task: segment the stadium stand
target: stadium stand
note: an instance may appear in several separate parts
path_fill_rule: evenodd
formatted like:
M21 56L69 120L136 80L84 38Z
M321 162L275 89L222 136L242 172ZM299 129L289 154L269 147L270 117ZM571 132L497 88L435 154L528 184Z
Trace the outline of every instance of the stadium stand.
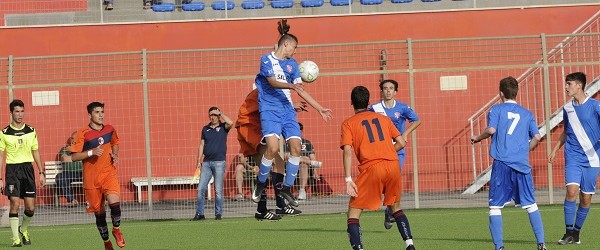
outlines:
M174 3L164 3L160 4L155 4L151 7L154 12L170 12L174 11L176 7Z
M323 0L302 0L301 2L301 6L304 7L319 7L323 6L324 2Z
M215 10L225 10L227 7L227 10L233 10L235 7L235 3L232 1L214 1L211 5L212 9Z
M264 8L265 3L261 0L244 0L241 5L243 9L260 9Z
M205 4L202 2L189 2L191 3L183 4L182 5L182 10L187 11L201 11L205 9Z
M271 2L271 7L274 8L290 8L294 6L294 2L291 0L276 0Z

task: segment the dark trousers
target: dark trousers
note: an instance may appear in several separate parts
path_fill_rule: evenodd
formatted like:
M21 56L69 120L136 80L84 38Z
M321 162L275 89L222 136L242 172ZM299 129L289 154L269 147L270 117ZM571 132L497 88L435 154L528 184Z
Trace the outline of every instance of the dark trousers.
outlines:
M63 171L56 176L56 180L58 187L64 196L66 196L67 200L69 203L73 201L74 197L71 191L71 187L70 186L72 182L81 182L82 180L82 172L78 171Z

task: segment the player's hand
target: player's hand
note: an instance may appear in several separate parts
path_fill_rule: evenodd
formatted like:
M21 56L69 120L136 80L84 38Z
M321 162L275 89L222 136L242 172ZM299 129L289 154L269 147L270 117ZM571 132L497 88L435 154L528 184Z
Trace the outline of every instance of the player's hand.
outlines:
M198 184L199 183L199 179L201 174L201 163L199 163L197 168L196 169L192 179L192 183L191 181L190 185Z
M477 141L477 136L472 136L470 140L472 145L473 144L480 142L479 141L478 139Z
M46 182L45 174L40 174L39 177L40 184L43 188L45 186Z
M111 158L112 160L113 166L117 167L118 165L118 154L114 153L110 153Z
M351 196L352 197L356 197L358 194L358 190L356 184L352 181L348 181L350 182L346 182L347 186L347 194Z
M104 151L102 148L97 147L97 148L90 149L92 150L92 155L101 156L103 155Z
M294 108L296 112L309 111L305 108L307 108L307 103L303 101L299 102L297 102L296 101L295 106Z
M304 84L302 83L294 83L296 84L291 84L291 88L290 89L297 91L304 91L303 88Z
M329 121L333 118L332 114L332 110L327 108L321 108L323 109L319 110L320 113L324 121Z
M556 157L556 152L554 151L552 151L548 157L548 161L549 163L553 163Z

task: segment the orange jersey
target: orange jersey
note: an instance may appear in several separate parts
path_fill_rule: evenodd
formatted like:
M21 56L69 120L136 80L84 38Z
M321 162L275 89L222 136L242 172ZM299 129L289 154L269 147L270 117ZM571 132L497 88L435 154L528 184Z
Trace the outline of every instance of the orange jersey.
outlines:
M104 153L100 156L93 156L83 160L83 172L84 188L98 188L103 185L100 177L103 177L107 175L116 175L116 168L113 164L111 154L113 145L119 145L119 139L116 130L110 125L104 125L101 130L95 130L87 126L84 127L78 130L74 140L74 144L70 148L72 152L82 152L98 147L104 150Z
M249 93L244 102L240 108L238 114L238 118L234 127L238 127L244 124L252 123L256 124L260 124L260 120L258 100L258 89L254 89L253 91Z
M345 120L342 125L341 130L341 147L348 145L352 146L357 157L360 163L358 168L361 172L366 168L383 160L392 161L398 161L397 153L391 141L395 138L401 135L400 133L388 117L369 111L362 111Z

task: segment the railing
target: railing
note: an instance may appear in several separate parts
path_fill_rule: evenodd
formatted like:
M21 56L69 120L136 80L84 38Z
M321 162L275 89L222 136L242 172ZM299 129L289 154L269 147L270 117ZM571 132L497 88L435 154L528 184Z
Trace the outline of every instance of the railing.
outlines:
M596 78L600 72L600 67L588 63L598 62L600 54L598 41L587 37L591 33L596 33L600 31L600 11L579 27L569 36L560 41L553 42L563 37L549 36L541 36L539 41L540 47L543 43L556 45L547 53L547 63L540 59L516 79L519 81L519 93L517 97L517 102L534 112L536 121L543 125L546 116L544 102L542 96L544 78L548 78L551 85L551 93L552 99L550 110L554 111L560 108L566 101L566 97L563 86L564 78L567 74L572 72L573 66L583 66L590 80ZM489 156L489 146L488 141L480 144L471 145L473 179L475 179L492 164L492 160ZM490 108L501 101L498 94L467 119L471 137L480 133L487 127L486 115ZM548 75L544 75L544 67L551 67ZM549 130L544 128L542 136Z

